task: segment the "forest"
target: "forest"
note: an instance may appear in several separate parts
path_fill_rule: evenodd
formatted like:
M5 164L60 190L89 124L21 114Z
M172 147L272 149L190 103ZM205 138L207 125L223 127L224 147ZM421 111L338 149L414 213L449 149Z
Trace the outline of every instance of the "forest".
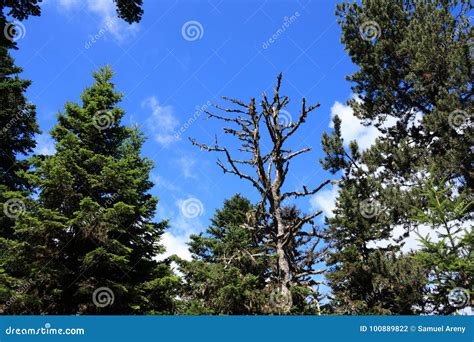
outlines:
M335 115L326 131L309 139L301 133L306 127L313 127L324 113L317 98L285 95L292 84L283 68L264 83L271 83L270 91L247 85L253 96L243 99L225 91L186 123L193 126L197 120L208 127L208 135L190 135L186 127L175 127L170 139L179 139L214 162L211 167L222 174L224 182L232 181L242 185L242 191L224 199L201 231L193 231L186 246L190 258L168 253L164 237L170 228L170 221L156 216L163 202L154 192L153 171L162 167L143 152L148 137L142 125L128 124L124 107L127 97L120 73L107 64L97 66L77 99L59 98L63 106L49 132L40 131L39 110L27 91L37 81L24 78L25 68L13 59L23 51L20 41L27 20L42 21L42 0L0 0L0 269L0 312L5 315L471 315L474 285L473 172L473 3L469 0L340 0L332 5L344 52L356 69L345 77L353 95L346 104L362 124L378 131L376 141L366 148L344 138L344 116ZM114 23L136 25L149 14L141 0L114 0ZM317 170L324 177L296 187L290 184L299 159L317 150L322 157L304 165L308 175ZM332 216L319 209L312 211L300 204L332 187L338 188ZM299 9L262 47L269 50L305 16L312 16ZM54 153L37 153L38 135L47 133L54 143ZM200 203L183 203L188 218L196 218ZM420 247L409 250L402 248L413 235ZM186 32L183 26L185 40L199 39L199 32ZM104 31L88 43L92 47L102 36Z

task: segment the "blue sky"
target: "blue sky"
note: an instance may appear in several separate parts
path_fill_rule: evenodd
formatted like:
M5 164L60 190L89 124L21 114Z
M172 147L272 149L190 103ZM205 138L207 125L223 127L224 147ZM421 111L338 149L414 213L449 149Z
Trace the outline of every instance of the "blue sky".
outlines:
M34 81L27 93L30 101L36 104L40 126L44 133L39 138L38 153L52 153L55 146L47 134L56 121L56 115L67 101L78 102L82 90L92 83L91 72L108 63L115 72L114 84L125 96L121 106L127 113L123 123L140 125L148 138L142 153L156 163L151 179L156 183L152 193L160 198L156 219L169 218L171 226L164 239L169 252L187 256L185 243L189 234L204 230L215 210L223 205L223 200L238 192L255 201L258 197L250 185L231 175L224 175L215 163L217 155L197 150L189 143L188 136L211 144L216 136L235 149L235 142L222 136L222 123L207 119L200 109L211 103L225 104L222 95L246 101L252 97L259 99L263 90L271 94L278 72L283 72L283 92L291 98L287 116L296 119L302 96L311 104L321 104L290 143L294 147L313 147L312 151L296 160L287 178L287 190L297 190L305 183L310 189L331 175L322 170L318 161L322 156L320 138L323 131L329 130L331 116L338 112L344 119L343 134L348 140L356 139L368 146L377 133L360 125L344 103L351 95L350 84L344 77L355 70L340 41L340 30L334 14L335 2L323 0L315 1L145 1L143 19L139 24L129 25L116 17L112 0L46 0L40 18L33 17L24 22L25 34L18 42L19 50L14 52L17 64L24 68L23 77ZM327 187L320 195L296 203L306 212L321 208L328 214L337 190ZM181 210L188 204L191 213Z

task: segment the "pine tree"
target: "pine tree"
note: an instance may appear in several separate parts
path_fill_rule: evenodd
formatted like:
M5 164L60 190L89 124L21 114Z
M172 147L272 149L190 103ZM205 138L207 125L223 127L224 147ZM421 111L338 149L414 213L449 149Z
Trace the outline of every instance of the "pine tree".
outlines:
M125 112L117 105L123 95L116 91L111 81L112 71L108 66L94 73L95 83L81 94L82 105L68 102L63 113L58 115L58 123L51 133L56 142L56 153L51 156L34 158L35 172L29 178L38 188L38 201L19 219L15 228L24 243L18 258L28 265L28 275L33 280L22 310L29 313L72 314L126 314L171 312L173 308L173 287L177 287L179 280L171 271L168 262L156 262L153 258L164 250L159 243L160 237L167 226L167 222L153 223L152 219L158 200L148 193L153 184L149 180L149 173L152 168L151 161L139 155L144 140L139 130L119 125Z
M356 116L365 122L377 125L383 134L375 146L366 154L364 162L380 167L379 178L391 183L418 184L429 171L439 179L457 180L459 193L474 188L472 166L473 152L471 148L473 137L472 113L473 103L473 58L471 54L473 29L468 16L474 5L468 0L404 1L366 0L361 5L345 3L338 6L337 14L343 31L342 40L352 60L360 69L348 78L354 85L352 89L357 98L349 102ZM381 126L389 117L397 119L396 125L388 128Z
M367 124L374 124L381 134L373 146L361 153L354 142L347 151L343 146L339 131L335 129L332 136L324 135L323 140L327 156L322 165L333 172L343 171L335 217L329 223L335 248L333 258L332 287L336 297L343 297L352 286L346 282L348 274L356 272L360 277L356 282L366 284L360 294L350 299L361 299L371 288L373 275L366 269L375 249L364 252L367 242L392 237L395 226L405 227L406 231L402 239L418 228L419 222L413 218L413 208L427 212L429 208L419 190L427 176L444 179L455 185L454 195L466 200L472 193L472 118L472 56L469 52L472 44L472 29L467 16L473 5L468 1L406 1L369 0L359 3L342 3L336 10L342 30L342 41L353 61L360 69L347 78L354 83L353 90L356 97L349 102L356 116ZM408 261L425 274L430 271L419 259L410 257ZM390 251L379 251L387 258L400 247L393 243ZM472 208L466 211L460 221L468 221ZM411 307L417 311L420 306L415 296ZM388 128L387 118L395 119L396 123ZM385 305L393 305L393 299L387 298ZM429 309L425 301L420 307Z
M183 313L190 314L262 314L265 303L265 289L268 276L268 261L265 255L265 248L262 235L257 223L253 219L256 209L249 200L238 194L225 201L222 209L218 209L211 220L211 224L205 233L191 236L190 249L192 256L192 261L179 260L185 283L183 296L184 304Z
M332 299L330 311L341 314L411 314L418 313L423 305L422 299L426 282L426 272L413 255L403 255L399 253L401 245L395 242L383 247L379 246L380 241L391 239L394 224L399 214L398 208L403 207L396 203L399 198L399 188L386 189L380 181L369 176L361 160L362 156L356 142L352 142L348 152L344 148L340 129L341 121L337 116L333 119L334 131L332 135L323 134L322 144L327 156L322 162L323 167L335 173L342 169L344 173L338 184L340 188L334 213L334 217L327 219L327 234L331 250L327 263L330 267L327 277L332 290Z

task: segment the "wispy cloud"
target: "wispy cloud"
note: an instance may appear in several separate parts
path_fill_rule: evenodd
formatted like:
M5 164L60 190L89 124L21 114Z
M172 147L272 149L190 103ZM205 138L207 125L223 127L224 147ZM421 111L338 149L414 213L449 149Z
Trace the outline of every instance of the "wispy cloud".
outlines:
M324 215L329 218L334 216L333 210L336 208L336 199L339 192L339 188L335 185L330 189L320 191L316 194L310 198L310 206L312 211L322 210Z
M187 155L181 157L175 161L180 170L180 171L184 178L188 179L191 178L197 178L195 167L195 166L197 162L198 161L191 156Z
M173 107L171 106L164 106L160 105L156 97L153 96L148 98L143 102L142 106L151 110L151 113L146 121L147 126L152 132L154 140L163 146L167 147L180 139L176 134L176 129L179 125L179 120L175 117Z
M139 28L137 23L129 24L121 20L117 20L116 3L112 0L88 0L84 1L76 0L57 0L58 5L62 11L71 11L83 9L91 13L91 14L99 19L98 26L99 29L106 27L108 31L113 35L115 39L122 41L135 35Z
M37 136L36 139L37 145L34 151L35 154L42 155L53 155L56 151L55 147L55 143L48 133L44 133L42 134Z

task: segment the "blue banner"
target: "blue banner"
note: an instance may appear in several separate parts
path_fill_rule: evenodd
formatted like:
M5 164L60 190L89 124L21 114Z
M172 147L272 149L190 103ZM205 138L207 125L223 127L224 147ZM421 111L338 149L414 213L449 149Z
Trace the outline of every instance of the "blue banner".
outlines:
M375 341L379 342L400 341L432 342L439 341L473 342L474 316L425 316L421 317L405 316L269 316L250 317L246 316L221 317L195 316L0 316L0 342L19 341L95 341L172 342L190 341L195 342L236 342L281 342L306 342L315 341L322 342Z

